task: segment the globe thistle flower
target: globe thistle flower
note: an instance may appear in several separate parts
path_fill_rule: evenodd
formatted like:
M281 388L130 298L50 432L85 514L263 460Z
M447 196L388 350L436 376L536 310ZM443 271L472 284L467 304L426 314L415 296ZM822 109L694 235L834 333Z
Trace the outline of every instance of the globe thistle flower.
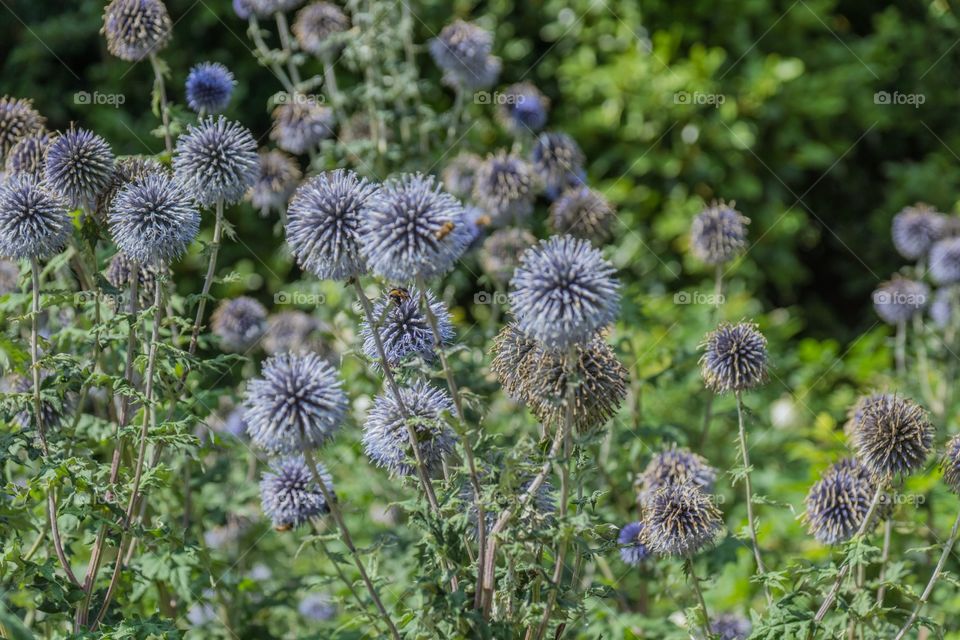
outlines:
M226 351L245 353L254 347L263 335L266 328L267 311L261 303L251 297L242 296L229 300L223 301L213 313L211 319L211 326L213 334L219 338L221 348Z
M114 199L108 220L111 233L117 246L132 259L143 265L166 264L182 255L199 230L200 216L187 193L180 182L163 173L158 173L134 180L120 190Z
M498 105L497 116L502 125L514 135L537 132L546 124L550 103L549 99L535 86L527 81L508 86L501 94L502 99Z
M619 284L613 275L615 270L589 242L566 236L554 236L525 251L511 281L510 303L519 329L551 350L563 351L574 345L588 343L599 331L615 321L619 306Z
M612 233L611 227L617 215L615 207L599 192L584 186L579 188L569 189L550 206L550 224L555 233L565 233L601 244L609 240Z
M420 291L415 288L408 289L396 288L385 295L374 304L373 317L378 320L378 333L390 367L395 368L410 357L417 356L429 362L435 361L437 344L430 325L420 303ZM441 339L441 345L452 343L454 332L450 315L442 301L437 299L429 289L426 293L427 303L436 319ZM360 329L364 354L379 367L379 354L374 333L368 321L364 319Z
M18 290L19 272L20 272L18 264L13 260L0 259L0 295L4 295Z
M500 59L491 55L493 40L492 34L477 25L457 19L442 29L438 37L431 39L428 46L435 63L444 71L444 83L467 90L485 89L496 83L501 67Z
M28 136L41 134L44 128L45 118L33 108L32 100L28 99L14 98L7 96L0 96L0 161L5 161L8 153L19 141Z
M761 334L757 325L751 322L742 322L737 324L721 323L715 331L708 333L702 345L704 352L700 359L701 375L708 389L718 394L731 391L738 392L748 390L764 384L767 379L768 356L765 337Z
M951 323L953 315L953 305L955 301L959 299L960 293L956 287L949 286L937 289L928 310L930 317L938 329L944 329Z
M286 237L292 253L300 266L322 279L346 279L366 273L366 266L360 247L363 221L369 216L368 212L378 187L349 170L340 170L322 173L307 180L296 191L287 210Z
M501 150L495 154L491 154L480 165L474 177L473 198L479 206L489 213L493 219L498 224L527 216L532 212L535 194L534 189L534 177L530 165L518 157Z
M441 174L442 181L444 189L456 197L461 198L467 198L472 194L474 187L476 174L482 162L481 158L475 154L467 152L461 152L446 165Z
M141 309L150 307L155 299L156 287L160 285L161 279L171 277L172 273L166 265L145 264L139 265L137 270L138 294L138 305ZM115 308L123 308L126 304L125 290L129 287L131 272L134 266L133 262L124 252L118 252L111 260L105 273L106 282L122 293L116 299Z
M385 182L379 192L370 199L368 212L363 222L361 237L361 250L373 272L387 280L400 283L410 282L419 277L426 279L446 273L462 254L469 242L468 232L464 221L464 209L458 200L440 189L432 176L420 174L403 174Z
M876 476L883 478L913 472L923 466L932 447L934 428L922 407L910 399L893 395L882 395L862 407L862 414L853 431L853 443L859 458L867 469Z
M644 522L647 545L655 554L688 557L715 543L723 531L722 514L714 504L712 497L691 484L667 485L651 495L646 505L645 518Z
M304 596L298 605L298 613L304 618L312 621L321 622L327 621L333 619L337 614L337 607L333 600L327 595L322 593L309 593Z
M543 481L525 508L516 512L513 517L513 522L521 528L528 531L540 531L551 523L557 508L553 486L547 481ZM490 533L501 511L516 505L522 496L526 494L534 479L528 475L522 474L518 485L515 480L511 485L517 484L516 489L512 486L499 486L493 497L494 504L488 505L485 511L485 532ZM468 481L461 486L460 499L468 508L469 533L476 540L479 536L479 520L474 497L474 489ZM485 475L496 470L490 469L481 474ZM501 473L499 480L503 478Z
M119 191L132 182L149 175L161 173L169 175L168 169L154 158L147 156L126 156L116 160L112 176L109 185L96 198L94 202L94 211L101 219L105 220L112 206L113 201Z
M550 199L555 199L567 188L584 185L584 169L585 157L578 144L567 134L560 132L546 132L539 135L531 153L533 168L544 187Z
M302 178L302 174L296 159L281 151L275 150L261 150L259 154L258 176L249 193L250 200L254 207L260 210L262 215L266 215L272 210L282 210L287 204Z
M878 316L886 323L892 325L897 325L905 322L917 314L925 307L929 294L929 288L921 282L895 276L894 278L881 284L873 293L873 305Z
M640 566L652 556L652 552L644 541L643 537L644 533L644 523L638 521L629 523L621 528L618 535L618 539L619 553L622 561L626 564L632 566Z
M91 205L99 194L107 189L111 181L114 169L114 155L108 143L101 137L87 130L72 128L57 137L48 147L45 168L45 179L51 188L61 194L72 208L85 207Z
M869 510L876 488L865 467L851 457L833 465L823 473L820 480L812 486L806 498L806 510L804 516L809 532L821 543L831 545L842 544L854 536L860 528Z
M11 175L26 173L42 179L45 169L47 150L52 140L51 134L41 131L28 135L20 139L7 153L5 167L7 174Z
M865 407L873 403L881 401L889 401L893 399L893 394L874 393L859 396L853 405L848 409L847 416L847 420L844 425L844 431L848 438L852 441L854 437L854 433L863 417Z
M953 493L960 495L960 435L955 435L947 442L944 455L941 462L941 467L943 474L944 481Z
M468 205L464 207L463 221L465 228L465 233L466 249L472 248L490 225L492 221L489 215L479 207Z
M248 20L255 12L254 0L232 0L232 7L236 15L242 20Z
M190 71L186 80L185 87L186 98L189 106L195 112L208 114L221 112L228 106L236 83L236 79L230 70L222 64L214 62L204 62L193 66Z
M270 315L267 319L267 324L262 343L265 353L272 355L282 353L302 353L312 350L315 346L310 337L312 333L318 329L319 323L310 315L301 311L292 310Z
M250 4L254 12L260 17L269 17L279 12L286 12L294 10L303 4L304 0L250 0Z
M275 355L264 361L261 376L248 384L245 402L248 433L254 443L272 454L299 452L305 447L314 448L324 444L339 427L347 408L347 401L336 372L332 366L315 353Z
M47 258L62 250L71 234L72 228L65 201L30 174L18 174L0 186L0 255L18 259Z
M711 630L717 640L746 640L752 632L752 624L750 620L738 614L732 613L724 613L711 618L710 623Z
M391 392L382 392L376 399L364 423L363 445L367 456L378 466L397 476L409 476L415 473L414 455L408 430L411 424L417 435L420 456L428 474L433 475L440 471L443 458L454 450L457 437L443 420L443 413L453 411L453 404L446 392L436 388L418 379L410 386L399 389L405 412Z
M950 285L960 282L960 237L951 237L940 240L933 244L930 253L929 273L937 285Z
M220 116L210 116L189 127L177 141L173 162L174 176L182 183L187 193L203 207L210 207L220 201L227 205L235 204L241 200L249 187L257 180L259 166L255 140L249 130L237 123Z
M541 361L546 357L551 357L555 361L559 359L556 353L545 352L540 345L517 328L516 324L510 323L505 326L494 339L492 350L493 358L490 367L491 372L495 375L506 393L515 400L526 403L530 400L530 372L539 369Z
M45 396L41 396L40 412L42 423L47 431L59 427L64 417L70 413L71 409L69 398L64 395L62 401L56 402ZM32 430L36 424L36 417L35 405L32 399L24 404L24 408L16 412L10 419L10 423L24 431ZM30 376L14 375L5 379L2 386L4 393L13 394L33 394L33 382ZM50 376L50 371L41 371L41 382Z
M637 481L638 486L641 491L641 499L645 501L661 488L673 485L690 484L706 493L712 493L717 472L703 457L685 448L679 448L674 443L670 447L654 455Z
M508 283L519 264L519 259L526 249L536 244L537 240L535 236L524 228L511 227L498 230L491 234L483 243L480 254L480 263L483 270L491 279L498 283Z
M925 256L929 251L934 243L942 237L945 231L944 216L928 205L921 203L912 206L908 206L894 216L892 224L892 237L895 248L905 259L916 260Z
M114 0L105 8L104 17L103 32L106 38L108 50L112 55L129 62L137 62L163 49L171 39L172 23L164 3L160 0Z
M282 102L272 112L273 124L269 137L276 142L277 146L285 151L298 155L303 154L319 146L320 142L334 136L335 120L333 110L314 100L299 99Z
M717 265L727 263L747 248L747 230L750 220L744 216L730 205L720 202L712 204L695 217L691 226L691 251L696 258L709 265Z
M275 463L270 472L263 473L260 485L261 501L264 514L269 518L276 529L282 531L298 527L306 523L312 518L322 516L329 512L329 506L309 467L301 456L284 458ZM329 492L333 492L333 484L331 476L321 464L317 463L318 474Z
M326 53L331 49L329 40L332 35L347 31L350 27L350 20L339 7L329 2L319 1L308 5L299 11L292 27L293 33L300 47L304 51L313 55L320 56Z

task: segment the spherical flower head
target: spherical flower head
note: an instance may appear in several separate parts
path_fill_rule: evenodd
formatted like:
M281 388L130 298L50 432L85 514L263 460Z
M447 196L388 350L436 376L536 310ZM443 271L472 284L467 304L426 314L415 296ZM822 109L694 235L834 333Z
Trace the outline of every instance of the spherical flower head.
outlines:
M712 204L694 218L691 228L691 251L696 258L709 265L725 264L744 251L747 246L747 230L750 220L744 216L730 205L720 202Z
M329 507L321 489L302 456L285 458L273 464L272 471L263 473L260 485L261 500L263 512L278 530L285 530L298 527L308 522L311 518L322 516L329 512ZM331 476L322 465L317 463L317 471L329 493L333 491L333 484Z
M445 274L461 256L469 242L468 230L464 222L464 208L458 200L441 189L432 176L420 174L403 174L398 177L387 180L371 199L361 232L362 252L373 272L386 280L399 283L411 282L419 277L426 279Z
M619 283L614 277L615 270L589 242L568 236L554 236L525 251L511 281L510 304L520 330L539 342L548 350L565 351L571 346L587 344L599 331L615 321L619 308Z
M117 246L132 259L143 265L165 265L181 256L199 231L200 216L188 194L180 182L163 173L159 173L136 179L121 189L114 199L108 220L111 233Z
M716 542L723 530L722 514L715 505L712 497L691 484L665 486L652 495L646 505L645 514L645 537L649 548L656 554L689 557Z
M925 283L896 276L889 281L882 283L873 293L873 305L878 316L886 323L894 326L907 321L915 315L921 312L926 305L929 295L929 289Z
M468 198L472 193L474 187L476 174L482 162L481 158L475 154L467 152L461 152L446 165L441 174L443 186L446 191L458 198Z
M742 322L737 324L721 323L716 330L707 334L703 344L704 352L700 359L701 375L708 389L718 393L747 391L765 383L768 375L768 358L766 338L761 334L757 325L751 322Z
M6 157L5 167L7 174L12 175L22 173L30 174L38 178L42 178L45 172L47 150L53 138L50 134L43 131L31 134L20 139L9 151Z
M937 328L942 329L946 328L951 322L953 314L953 305L960 300L960 291L957 287L950 286L937 289L928 310L929 316Z
M396 368L410 357L419 357L431 363L436 359L436 342L432 329L424 311L421 307L420 292L417 288L405 289L397 287L393 289L376 302L373 309L373 317L378 321L378 331L390 368ZM426 291L427 303L436 319L443 346L452 343L454 332L449 313L442 301L436 299L432 292ZM363 353L379 367L379 354L374 333L365 319L361 325L360 334L363 340Z
M960 283L960 237L950 237L938 241L932 245L929 258L929 273L936 284L945 285Z
M609 240L612 234L612 226L617 216L615 207L600 193L584 185L583 187L568 189L550 206L550 224L555 233L565 233L600 244Z
M328 595L321 593L309 593L304 596L298 605L298 613L303 617L308 620L319 622L327 621L333 619L337 614L337 606L333 600Z
M712 493L717 474L717 471L701 456L685 448L679 448L674 445L654 455L637 481L640 489L642 499L646 500L663 487L684 484L691 484L706 493Z
M519 264L519 257L538 241L534 235L524 228L511 227L494 231L483 243L480 253L480 263L483 270L488 276L496 282L502 284L508 283Z
M187 128L177 141L173 162L174 174L183 185L186 192L204 207L210 207L222 200L225 205L235 204L241 200L249 187L255 183L259 169L256 142L248 129L221 116L210 116Z
M131 62L136 62L162 50L170 40L172 29L172 23L164 3L160 0L114 0L105 8L103 30L109 52L116 57Z
M946 226L943 214L938 213L934 208L922 203L906 207L893 218L892 227L892 237L895 248L905 259L916 260L925 256L929 251L934 243L942 237Z
M298 12L292 27L293 33L301 49L313 55L320 56L330 51L331 47L330 36L347 31L350 27L350 20L340 8L330 2L320 1L306 6Z
M311 350L315 346L310 336L319 328L319 323L310 315L301 311L292 310L271 315L267 319L267 324L262 343L265 352L271 355L282 353L304 353Z
M138 179L157 173L169 174L167 168L154 158L147 156L126 156L116 160L110 182L106 189L99 194L94 202L94 211L99 219L106 220L112 206L113 201L116 196L124 187Z
M275 150L260 151L258 155L259 159L258 176L248 195L250 200L254 207L260 210L262 215L266 215L272 210L282 211L295 191L302 178L302 174L296 159L281 151Z
M626 564L632 566L640 566L652 556L652 552L643 540L644 528L644 523L639 521L629 523L622 527L619 532L618 537L619 553L622 561Z
M332 109L313 99L297 96L287 100L276 106L272 114L273 122L270 138L275 141L278 147L288 152L299 155L318 147L321 142L333 136L336 123Z
M535 181L531 166L520 158L501 150L495 154L491 154L480 165L474 177L473 198L479 206L490 214L494 222L499 224L526 217L532 212L535 195Z
M248 20L255 12L254 0L232 0L232 7L236 15L242 20Z
M443 420L443 414L453 411L452 399L445 392L418 379L411 386L400 388L403 409L390 391L382 392L376 399L364 423L363 445L367 456L378 466L397 476L409 476L414 474L416 469L414 452L411 443L407 425L412 425L416 433L421 458L429 474L434 476L441 471L443 458L454 450L457 437Z
M194 112L210 114L218 113L226 109L230 101L236 81L231 71L222 64L214 62L203 62L192 67L188 75L185 85L185 91L188 105Z
M278 354L265 360L260 377L250 382L247 388L245 403L248 432L253 443L273 454L292 453L320 446L330 439L341 424L347 409L347 400L336 372L330 364L314 353L299 354Z
M859 458L870 472L881 478L910 473L922 467L930 452L934 435L934 429L925 410L911 399L894 395L878 395L862 406L860 418L853 426L852 434L853 444Z
M497 112L497 116L502 125L513 134L518 135L537 132L546 124L550 103L549 99L535 86L527 81L508 86L502 93Z
M121 293L115 298L114 308L125 309L129 298L125 294L130 284L130 277L135 264L124 252L119 252L111 260L105 273L105 277L108 283ZM140 309L148 308L154 303L156 290L162 278L168 278L172 275L169 267L151 264L138 265L137 273L138 293L138 305Z
M573 138L563 132L546 132L539 135L531 153L533 168L547 192L548 197L555 200L567 187L583 186L585 156L579 146Z
M13 146L25 137L42 133L46 119L33 108L32 101L28 99L14 98L3 95L0 99L0 161L5 161L7 155Z
M429 50L435 62L444 72L444 83L467 90L475 90L489 87L496 83L501 67L500 59L491 55L493 40L492 34L479 26L458 19L443 28L438 36L429 42Z
M267 311L261 303L250 297L243 296L223 301L213 313L211 319L211 326L213 334L219 338L221 348L226 351L244 353L252 349L264 334L266 327Z
M17 262L10 260L0 259L0 295L14 292L18 290L19 275L20 271Z
M746 640L752 632L752 624L750 620L741 615L733 613L725 613L712 617L710 623L711 630L718 640Z
M286 235L288 244L299 265L322 279L346 279L365 274L366 264L361 252L362 227L378 187L350 170L339 169L334 171L322 173L307 180L296 191L287 210Z
M841 544L849 540L859 530L868 511L876 489L868 471L856 459L848 458L833 465L824 472L820 480L812 486L806 498L806 510L804 516L809 532L821 543L831 545Z
M34 176L27 174L19 174L12 177L0 186L0 255L20 259L46 259L62 250L72 233L72 227L66 203L61 196L48 188Z
M102 137L84 129L72 128L59 136L48 146L45 168L45 179L51 188L61 194L72 208L90 206L100 194L107 189L112 179L114 168L114 155L109 145Z
M960 495L960 435L955 435L947 442L941 464L944 481L953 493Z

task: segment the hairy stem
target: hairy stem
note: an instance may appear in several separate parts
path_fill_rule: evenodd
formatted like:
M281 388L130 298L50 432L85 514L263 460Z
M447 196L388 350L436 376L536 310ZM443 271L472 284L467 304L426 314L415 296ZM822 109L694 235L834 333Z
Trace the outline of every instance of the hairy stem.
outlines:
M286 91L293 96L297 92L290 79L279 64L274 59L273 53L263 40L261 33L259 24L255 16L251 15L249 19L249 26L248 33L254 42L259 58L260 63L268 68L272 71Z
M168 155L172 155L173 150L172 137L170 131L170 124L169 111L165 86L163 75L159 62L155 53L150 53L149 57L155 78L155 86L160 98L160 106L165 148Z
M703 625L704 637L708 638L712 637L712 628L710 622L709 614L702 591L699 579L696 573L692 559L688 556L685 561L695 595L697 596L698 604L702 611L703 617Z
M886 517L884 524L884 538L878 579L881 584L878 588L877 595L877 606L882 608L884 600L886 587L883 583L885 579L887 564L889 559L892 533L892 517Z
M191 356L195 354L197 347L207 301L215 275L219 250L221 242L223 229L224 203L222 199L216 203L215 212L215 223L212 241L209 246L210 251L207 268L197 310L188 351Z
M753 550L758 574L763 578L767 572L761 556L753 510L753 498L750 471L750 465L744 421L742 396L738 390L736 397L738 420L739 441L741 456L744 467L744 474L745 496L747 508L748 522ZM768 604L773 602L768 584L764 580L763 587Z

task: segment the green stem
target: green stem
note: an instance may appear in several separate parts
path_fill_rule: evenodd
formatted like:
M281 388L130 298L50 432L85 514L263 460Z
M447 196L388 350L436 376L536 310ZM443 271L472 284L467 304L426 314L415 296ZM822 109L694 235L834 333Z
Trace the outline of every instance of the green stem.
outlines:
M699 579L696 573L692 558L688 556L685 560L690 577L692 586L703 614L703 623L702 628L705 635L705 639L709 639L712 635L712 628L710 622L709 614L703 594Z
M747 507L748 523L757 570L761 578L765 578L766 570L761 556L753 510L752 487L750 473L750 463L744 422L742 397L739 390L736 395L739 435L739 442L744 470L745 498ZM763 585L764 591L768 604L772 604L773 600L768 585L764 579Z
M163 75L159 62L155 53L149 55L155 78L155 86L158 92L160 99L161 118L162 122L165 148L168 155L172 155L173 150L172 137L170 131L170 126L169 111Z

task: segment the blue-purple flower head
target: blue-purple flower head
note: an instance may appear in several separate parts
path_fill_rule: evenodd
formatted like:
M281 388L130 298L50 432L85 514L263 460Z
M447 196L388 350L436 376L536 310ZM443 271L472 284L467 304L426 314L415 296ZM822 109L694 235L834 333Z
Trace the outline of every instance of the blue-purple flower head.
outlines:
M12 177L0 187L0 255L21 259L42 259L50 257L63 249L73 231L65 200L32 175L20 174Z
M673 445L654 455L637 481L638 487L644 500L650 497L657 491L666 486L685 484L691 484L706 493L712 493L717 472L703 457L685 448L679 448Z
M288 152L299 155L317 148L321 142L333 136L336 123L333 110L314 99L301 96L294 96L277 105L272 113L273 125L269 137L275 141L278 147Z
M921 312L926 305L930 294L928 286L922 282L896 276L889 281L883 282L872 294L874 308L878 316L887 324L896 325L906 322L915 315Z
M329 512L329 506L320 487L313 476L311 470L301 456L282 459L274 463L270 472L263 473L260 485L261 501L263 512L271 521L274 527L282 531L298 527L306 523L312 518L322 516ZM333 492L333 483L330 475L323 466L317 463L317 471L328 492Z
M221 348L225 351L244 353L252 349L262 337L266 329L267 311L263 305L255 299L245 296L222 301L211 316L211 327L213 334L219 338Z
M895 248L905 259L914 260L922 258L929 252L934 243L942 237L946 229L945 216L930 206L922 203L912 206L908 206L894 216L892 224L892 237Z
M27 173L42 179L45 172L47 150L53 139L51 135L43 130L28 135L20 139L9 151L6 157L5 168L8 175Z
M303 353L313 350L318 346L312 335L320 326L318 322L313 316L298 310L292 310L270 315L267 319L267 324L262 343L265 352L272 355L280 353Z
M113 55L128 62L137 62L162 50L170 40L172 29L172 23L168 12L162 0L113 0L105 9L104 15L103 32L106 38L108 50Z
M665 486L653 494L645 505L645 537L651 550L656 554L674 556L689 557L714 544L722 534L723 530L722 514L715 504L713 497L690 483L686 484Z
M7 155L10 151L19 141L28 136L43 133L45 118L35 110L30 99L14 98L3 95L0 99L0 161L5 161Z
M256 142L248 129L221 116L209 116L189 128L177 141L173 162L174 173L188 194L204 207L211 207L221 200L225 205L235 204L241 200L249 187L255 183L259 170L259 165Z
M720 202L710 205L695 217L691 226L691 250L695 257L709 265L715 265L727 263L747 248L747 227L751 221L730 205Z
M363 445L367 456L378 466L397 476L409 476L415 473L415 454L412 447L408 427L412 426L416 434L421 458L429 474L434 475L441 471L443 458L454 450L457 438L444 419L444 414L452 412L454 404L447 393L421 380L417 380L410 386L400 388L401 405L388 389L377 396L364 424Z
M341 424L347 409L347 400L336 371L330 364L313 352L300 355L279 354L265 360L260 377L248 383L245 404L249 435L255 444L271 453L292 453L320 446L332 437Z
M200 216L189 195L178 181L163 173L157 173L135 180L122 188L113 201L109 217L109 228L117 246L132 259L141 264L166 264L180 257L199 231Z
M934 282L940 285L948 285L960 283L960 237L950 237L938 241L932 245L929 257L929 272Z
M266 215L272 210L283 210L300 182L302 174L296 159L279 150L259 151L259 165L257 178L248 195L253 206L261 211L261 215Z
M700 359L701 374L707 388L717 393L745 391L761 385L767 381L768 369L768 357L766 340L755 323L749 322L741 322L737 324L721 323L716 330L707 334L703 344L704 352Z
M379 187L349 170L340 169L322 173L307 180L296 191L288 207L286 229L287 242L299 265L322 279L346 279L366 273L366 265L361 249L364 220L368 218L370 207Z
M168 169L153 157L147 156L126 156L117 159L114 164L113 171L109 185L98 195L93 204L95 213L99 220L106 220L112 207L113 200L124 187L137 180L153 174L161 174L170 175Z
M934 429L925 409L911 399L895 395L884 394L874 396L862 406L859 419L853 426L852 432L853 444L859 459L873 475L883 478L907 474L919 470L925 463L933 445Z
M447 273L462 254L469 242L469 234L464 219L464 208L458 200L441 189L432 176L420 174L404 174L398 177L387 180L369 202L369 209L361 231L362 252L371 270L384 279L398 283L408 283L420 277L426 279Z
M232 0L232 7L236 15L243 20L247 20L255 13L254 0Z
M480 207L489 213L495 224L502 224L527 216L532 212L535 195L535 177L529 164L517 156L502 150L488 156L479 166L474 177L473 198Z
M303 597L298 605L298 613L304 618L312 621L321 622L333 619L337 613L337 605L329 595L322 593L315 592L307 594Z
M48 148L45 167L45 180L51 188L61 194L72 208L91 206L97 197L109 187L113 175L115 158L110 146L102 137L84 129L72 128L62 134L58 135Z
M566 190L550 207L550 224L555 233L565 233L601 244L609 240L613 232L612 227L617 216L615 207L600 193L586 186Z
M510 227L494 231L483 243L480 253L480 264L485 274L498 283L507 283L512 277L515 270L519 264L520 256L529 248L538 242L536 238L528 229L516 227Z
M585 185L584 163L585 157L580 147L572 137L562 132L546 132L539 135L531 153L533 167L549 198L556 199L568 188Z
M222 112L229 104L236 83L236 79L230 70L222 64L215 62L202 62L191 68L185 83L185 91L188 105L194 112L209 114Z
M733 613L725 613L714 616L710 621L711 630L717 640L746 640L752 632L752 624L750 620L741 615Z
M346 14L335 4L321 0L310 4L299 11L293 24L292 31L300 47L304 51L313 55L320 56L329 52L332 48L331 36L347 31L350 27L350 21Z
M627 524L620 529L617 540L621 559L625 564L632 566L640 566L653 555L643 538L644 532L644 524L639 521L635 521Z
M587 344L600 330L614 322L619 310L619 284L614 276L615 270L589 242L567 236L554 236L525 251L511 281L510 304L520 330L543 345L548 350L566 351L570 346Z
M254 13L260 17L270 17L279 12L286 12L294 10L303 4L304 0L249 0L249 5Z
M821 479L812 486L805 500L806 508L804 519L807 524L808 530L819 542L829 545L841 544L852 538L862 525L870 506L876 487L871 480L869 472L856 459L848 458L830 466L822 475Z
M952 321L954 313L954 305L960 302L960 290L955 286L939 287L934 294L932 301L928 309L929 316L938 329L945 329Z
M538 132L546 124L550 101L536 86L529 82L522 82L508 86L499 96L500 100L497 112L498 119L507 130L516 135L521 135Z
M501 67L500 59L492 55L493 37L490 32L474 24L457 19L443 28L438 36L429 42L429 50L435 62L444 72L444 81L449 85L468 90L484 89L491 86L497 81Z
M375 303L372 317L377 320L379 337L382 342L389 366L395 368L411 357L418 357L428 362L435 361L437 343L425 313L421 306L420 291L413 286L409 290L398 287L391 290ZM436 319L443 346L453 341L454 332L450 316L445 305L428 290L426 294L427 303ZM363 349L366 356L380 367L379 356L375 336L368 322L363 320L360 333L363 340Z

